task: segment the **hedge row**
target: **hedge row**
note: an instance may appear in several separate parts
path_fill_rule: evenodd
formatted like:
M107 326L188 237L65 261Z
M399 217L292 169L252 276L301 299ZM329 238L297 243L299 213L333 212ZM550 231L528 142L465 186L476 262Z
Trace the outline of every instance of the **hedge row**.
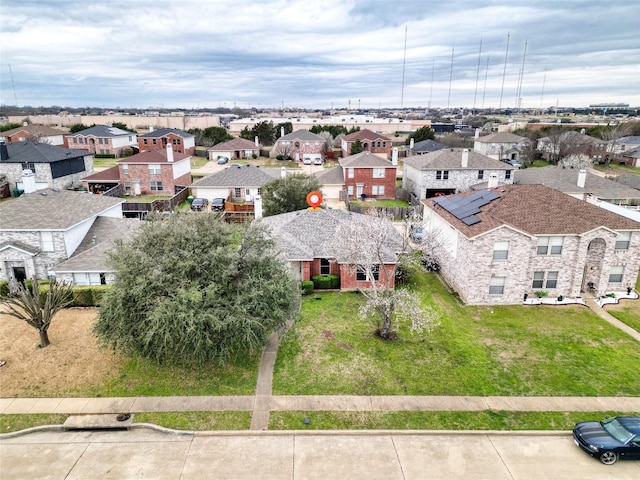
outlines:
M98 285L94 286L76 286L72 287L73 302L68 307L89 306L98 306L106 290L110 288L108 285ZM7 281L0 281L0 299L7 296L9 292L8 283ZM42 280L38 282L41 285L40 290L40 294L43 300L48 290L48 281ZM27 288L31 289L31 281L27 280L25 283Z
M340 289L340 275L331 274L326 276L320 275L311 276L315 289Z

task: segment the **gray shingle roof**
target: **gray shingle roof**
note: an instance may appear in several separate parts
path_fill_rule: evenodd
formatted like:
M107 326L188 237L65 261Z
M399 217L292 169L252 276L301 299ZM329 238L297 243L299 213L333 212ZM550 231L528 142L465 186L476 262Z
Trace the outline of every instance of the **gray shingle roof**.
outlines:
M344 223L351 223L355 221L372 222L380 220L366 215L340 210L302 210L263 218L259 221L270 229L274 239L287 258L291 261L311 260L315 258L336 258L340 264L345 262L340 254L340 247L336 242L336 234L340 225ZM391 223L388 221L388 241L383 247L383 257L386 262L393 263L397 261L397 252L401 250L402 239Z
M374 132L370 130L365 128L365 129L360 130L344 136L344 140L349 141L354 141L358 139L363 140L379 140L391 142L391 139L383 135Z
M457 148L454 149L448 148L426 154L409 156L405 158L404 163L417 169L422 170L439 170L443 169L454 170L462 170L462 153L463 149ZM476 170L482 169L485 170L497 169L502 170L514 170L512 166L476 152L469 151L468 165L467 169Z
M241 167L230 166L225 169L203 178L192 184L191 187L259 187L276 179L281 176L281 169L275 168L262 168L258 166L251 165L239 166Z
M180 136L184 138L195 137L193 135L176 129L170 128L161 128L140 136L137 138L158 138L172 133L176 135Z
M119 204L124 203L124 199L86 193L64 190L45 189L0 203L0 231L25 230L66 230L83 221L99 214Z
M238 137L228 141L217 144L212 147L207 149L209 151L216 151L239 150L254 150L260 147L255 145L255 142L242 138Z
M282 136L276 141L293 141L297 140L304 141L313 141L324 142L325 140L324 138L309 131L305 129L300 129L289 134Z
M54 136L63 135L67 132L60 130L42 125L26 125L28 126L23 126L1 132L0 135L1 136L9 137L21 132L23 132L29 135Z
M115 137L135 135L135 133L118 128L105 125L99 125L83 130L71 134L66 135L70 137L83 136L87 136L92 135L96 137Z
M430 139L429 139L418 142L416 142L413 147L412 151L417 152L423 153L427 153L444 149L448 147L440 143Z
M348 168L397 168L390 161L380 157L380 156L373 154L368 151L364 151L338 160L341 167Z
M581 234L603 226L615 230L640 230L640 223L543 185L506 185L490 189L493 192L497 193L500 197L481 207L481 212L474 215L481 221L473 225L467 225L442 208L435 209L437 213L462 233L469 238L481 235L503 225L507 225L531 235L562 235ZM434 210L434 199L422 200L426 207ZM466 192L458 196L465 196L474 192Z
M498 132L498 133L482 136L474 140L474 141L482 143L518 143L524 140L529 140L525 137L519 136L509 132Z
M12 142L6 144L8 155L8 159L4 160L0 160L0 164L3 163L51 163L63 160L72 159L86 156L92 153L83 150L71 149L43 143L24 141L20 142Z
M616 181L623 184L636 189L640 191L640 174L632 174L625 174L619 175L616 179Z
M97 217L81 243L72 256L67 260L56 265L52 270L57 273L68 272L104 272L111 271L107 264L106 252L113 248L116 240L121 239L125 241L130 239L138 233L142 224L141 220L135 219L104 217Z
M640 145L640 136L629 136L625 137L622 137L615 142L619 145L623 144L626 145L636 144Z
M344 171L341 166L337 166L329 169L314 173L313 175L317 178L321 185L344 185Z
M577 193L590 193L601 199L615 199L640 198L640 191L623 184L598 176L587 171L587 174L584 188L578 187L577 182L579 173L579 169L569 169L551 165L545 167L521 169L516 171L514 175L514 182L522 184L541 184L568 194Z

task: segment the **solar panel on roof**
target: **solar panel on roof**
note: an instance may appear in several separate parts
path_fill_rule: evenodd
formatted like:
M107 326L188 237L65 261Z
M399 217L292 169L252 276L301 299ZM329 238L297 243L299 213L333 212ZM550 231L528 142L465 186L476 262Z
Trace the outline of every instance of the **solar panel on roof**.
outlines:
M460 219L467 225L472 225L481 221L479 218L473 215Z
M480 207L488 204L493 200L501 196L487 190L481 190L466 196L458 196L443 198L437 198L434 202L439 205L467 225L472 225L482 220L474 215L481 212Z

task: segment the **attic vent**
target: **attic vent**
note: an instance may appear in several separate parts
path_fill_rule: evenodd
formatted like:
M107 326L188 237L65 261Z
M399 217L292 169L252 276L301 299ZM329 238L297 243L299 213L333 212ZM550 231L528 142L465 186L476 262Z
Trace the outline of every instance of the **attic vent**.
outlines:
M43 196L47 196L47 193L45 192L41 192L39 193Z

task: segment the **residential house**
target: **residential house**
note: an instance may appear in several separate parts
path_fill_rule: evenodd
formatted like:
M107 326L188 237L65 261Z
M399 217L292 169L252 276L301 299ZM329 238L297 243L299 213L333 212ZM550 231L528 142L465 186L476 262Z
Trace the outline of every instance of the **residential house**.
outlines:
M640 167L640 136L627 136L616 140L608 142L609 155L611 156L610 160L620 164L624 164L637 167Z
M136 134L122 129L105 125L99 125L70 134L65 134L66 145L71 148L85 150L95 154L101 154L114 155L117 157L121 157L133 152L137 145Z
M220 143L208 149L207 150L209 160L217 160L218 158L225 157L232 160L246 158L253 158L253 156L259 156L260 152L260 145L256 138L255 142L239 137L228 141Z
M512 183L514 167L505 163L476 152L471 152L467 149L448 148L421 155L415 155L405 158L403 174L403 188L409 192L413 202L440 195L446 195L470 190L472 186L489 182L508 184Z
M584 169L566 168L550 165L542 168L530 168L518 170L514 173L514 183L521 184L542 184L576 198L594 203L598 201L602 201L618 205L629 206L636 208L640 206L640 190L624 184L594 174Z
M479 130L476 130L476 136L474 140L474 151L481 154L497 160L505 161L514 160L520 161L522 153L530 143L530 139L508 132L501 132L479 137Z
M397 166L390 161L368 151L364 151L357 154L346 157L339 160L339 167L335 168L341 168L344 181L343 190L348 198L395 198L395 194L396 174Z
M40 279L45 279L52 275L57 265L73 257L75 253L87 250L87 237L98 218L108 217L106 229L114 229L115 222L122 219L123 199L66 190L48 189L23 195L0 203L0 280L16 280L21 281L35 276ZM70 277L82 284L86 284L86 273L90 276L89 283L106 283L110 281L108 272L103 266L105 261L100 258L100 268L85 263L80 270L67 270ZM97 244L102 244L102 234L92 233L88 240L90 244L95 234Z
M191 156L195 155L195 136L191 134L172 128L167 128L153 129L153 127L149 133L139 136L137 141L140 152L158 149L165 149L167 145L171 145L173 151L179 153Z
M600 296L612 291L623 291L636 284L640 263L640 223L585 202L543 185L504 185L495 188L424 200L425 235L431 235L437 242L437 258L442 276L466 304L484 305L521 303L526 297L538 293L547 295L551 298L568 297L579 297L584 293Z
M340 290L347 291L371 287L371 279L367 278L365 271L347 263L340 251L340 246L336 241L336 236L341 225L356 222L379 222L378 218L341 210L325 209L327 210L302 210L262 218L260 222L269 229L277 245L289 262L293 274L299 281L307 281L316 275L340 275ZM382 248L384 268L379 268L376 274L381 276L376 279L386 283L384 272L391 271L397 262L399 253L402 249L402 238L390 222L384 221L388 234ZM389 284L393 289L395 278L389 278Z
M615 180L619 183L633 188L640 191L640 175L636 174L627 173L627 174L618 175Z
M211 202L215 198L224 198L226 202L225 208L227 212L243 212L248 215L254 215L256 199L261 193L261 188L266 184L287 174L285 168L265 168L253 165L245 165L243 166L229 166L220 171L200 179L191 185L191 190L194 197L199 198L205 198Z
M280 155L284 157L288 157L297 161L302 161L307 158L314 162L316 159L323 160L326 152L327 147L325 138L321 136L302 129L280 137L275 143L272 150L273 156Z
M592 162L603 162L607 154L607 143L604 141L573 130L559 132L539 139L537 145L537 149L541 152L544 159L550 161L557 162L571 156L583 157Z
M6 144L0 141L0 174L6 177L11 189L23 190L28 192L49 188L72 188L79 187L83 178L93 173L93 155L82 150L70 149L44 143L39 143L27 141L18 141Z
M23 141L27 141L43 143L59 146L65 146L65 142L64 138L65 132L57 129L42 125L33 125L26 123L23 126L1 132L0 133L0 137L3 137L5 142L8 143Z
M449 147L440 143L430 139L427 139L422 141L413 143L410 144L409 149L410 155L422 155L436 151L445 149Z
M391 139L367 129L363 129L353 133L343 136L341 142L342 157L346 157L351 155L351 149L354 143L359 140L361 143L363 151L372 153L384 159L389 159L391 155L392 141Z

